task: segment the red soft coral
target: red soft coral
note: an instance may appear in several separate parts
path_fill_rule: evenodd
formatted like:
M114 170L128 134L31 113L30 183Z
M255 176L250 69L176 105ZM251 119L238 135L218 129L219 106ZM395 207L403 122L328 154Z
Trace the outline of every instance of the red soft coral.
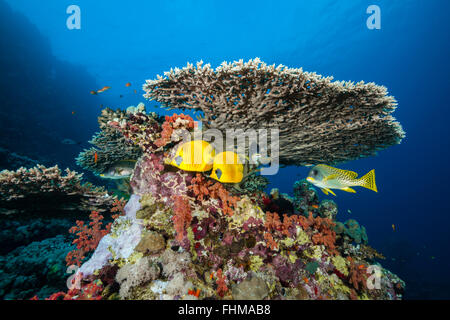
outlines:
M173 210L174 213L172 219L176 233L176 237L177 241L181 242L183 240L186 230L190 225L192 220L192 215L189 203L189 201L181 196L176 195L173 197L174 201Z
M80 266L87 253L96 249L101 239L110 231L111 223L106 225L105 229L102 229L102 224L103 216L96 211L92 211L90 218L91 220L88 226L84 224L84 221L76 221L76 226L73 226L69 231L70 233L74 233L79 237L76 239L74 239L72 243L77 245L77 248L74 250L69 252L66 258L67 265L71 265L75 264Z
M111 217L114 219L118 218L120 216L126 215L125 214L124 208L127 202L127 201L122 198L123 199L118 200L117 198L113 203L113 206L110 211L112 212L110 213L116 213L117 211L117 214L113 214Z
M101 300L102 296L101 294L103 290L103 286L94 281L84 285L81 289L69 289L67 293L63 292L58 292L51 295L50 297L44 300ZM39 299L34 299L37 300Z
M189 130L194 128L194 120L190 116L182 114L175 114L172 116L166 116L165 121L162 125L162 130L160 139L155 140L155 145L161 147L167 145L171 140L174 129L180 129L184 128Z

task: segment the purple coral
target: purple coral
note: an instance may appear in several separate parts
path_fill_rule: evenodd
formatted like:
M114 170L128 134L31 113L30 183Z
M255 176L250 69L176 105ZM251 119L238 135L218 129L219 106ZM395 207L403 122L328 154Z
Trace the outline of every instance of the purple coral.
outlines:
M186 196L188 191L187 187L192 179L192 175L189 173L181 171L173 172L163 172L164 168L163 155L151 153L152 154L146 154L140 159L136 165L130 184L133 189L133 193L141 195L151 193L156 199L161 201L168 205L170 205L172 201L172 196L177 195L182 196Z

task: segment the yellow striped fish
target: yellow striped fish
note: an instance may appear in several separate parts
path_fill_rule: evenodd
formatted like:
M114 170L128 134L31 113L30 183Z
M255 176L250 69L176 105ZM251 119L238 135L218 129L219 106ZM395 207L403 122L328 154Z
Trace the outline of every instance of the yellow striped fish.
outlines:
M357 179L358 175L356 172L335 168L324 164L320 164L313 167L310 171L306 180L318 187L327 195L330 193L334 195L336 194L330 189L337 189L349 192L355 193L357 192L350 187L357 186L364 187L377 192L377 188L375 180L375 171L372 170L362 177Z

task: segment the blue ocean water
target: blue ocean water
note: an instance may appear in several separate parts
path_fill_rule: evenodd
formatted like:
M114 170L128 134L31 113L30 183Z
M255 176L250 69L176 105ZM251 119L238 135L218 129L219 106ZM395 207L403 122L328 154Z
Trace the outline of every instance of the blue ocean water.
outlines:
M54 164L79 170L73 159L97 129L96 119L102 107L125 108L143 101L141 87L144 81L173 68L201 60L215 67L223 61L246 60L258 57L267 63L298 67L340 80L364 81L386 86L400 104L394 114L406 132L406 137L401 144L382 151L376 156L346 163L339 167L363 174L375 168L379 193L358 189L357 194L338 192L336 200L341 219L355 218L366 227L371 245L388 257L382 264L406 281L405 299L450 299L450 257L448 247L450 243L450 207L446 187L450 177L448 165L450 159L449 142L449 67L450 45L447 13L450 9L449 1L329 0L305 1L140 1L124 2L73 0L0 0L1 60L0 147L50 165ZM271 178L269 188L278 187L282 192L291 193L293 183L306 176L308 168L287 167ZM69 30L66 25L68 6L74 4L81 8L81 30ZM381 29L369 30L366 25L368 6L374 4L381 8ZM95 97L88 92L109 85L111 90ZM148 110L169 114L150 101ZM81 145L63 145L60 141L68 137ZM128 88L123 85L128 82L133 85Z

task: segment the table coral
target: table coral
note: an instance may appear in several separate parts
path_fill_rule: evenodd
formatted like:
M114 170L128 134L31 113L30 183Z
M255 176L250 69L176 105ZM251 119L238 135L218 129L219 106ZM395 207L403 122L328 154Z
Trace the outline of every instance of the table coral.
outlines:
M195 65L188 63L186 67L173 69L154 80L147 80L143 88L146 93L144 97L160 102L165 107L172 108L202 110L203 120L207 126L224 131L229 128L249 129L254 128L278 128L280 141L279 148L280 163L300 165L322 163L331 164L350 160L365 156L374 155L377 151L399 143L404 136L402 127L391 114L395 109L397 104L395 99L389 95L386 88L373 83L333 81L333 77L325 77L298 69L282 66L268 65L256 58L247 62L241 60L229 63L224 61L216 70L201 61Z
M108 210L114 202L114 198L108 195L105 189L100 187L96 187L91 184L81 182L82 174L66 169L64 176L60 169L56 166L48 168L42 165L38 165L28 169L22 167L15 171L4 170L0 172L0 213L7 214L19 214L22 216L33 213L37 215L38 211L41 216L52 215L74 212L89 212L93 210L102 212Z

